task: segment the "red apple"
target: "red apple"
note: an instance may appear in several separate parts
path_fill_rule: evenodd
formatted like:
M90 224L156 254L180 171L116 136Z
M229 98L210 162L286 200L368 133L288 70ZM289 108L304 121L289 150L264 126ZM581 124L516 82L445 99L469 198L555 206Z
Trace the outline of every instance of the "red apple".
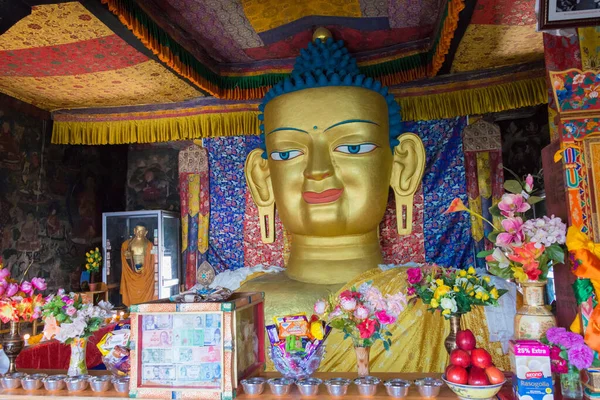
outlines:
M477 348L471 351L471 362L473 366L484 369L488 367L493 365L491 356L485 349Z
M473 366L475 367L471 367L469 374L468 380L468 384L470 385L477 386L482 386L489 385L490 383L484 369L480 368Z
M460 349L456 349L451 352L450 357L450 363L453 365L459 366L464 368L468 368L471 364L471 357L468 352L465 351Z
M467 384L469 375L466 369L462 367L454 365L450 365L446 368L445 375L446 379L450 382L460 384Z
M499 369L494 366L490 366L485 369L485 372L491 384L497 384L502 383L505 381L505 377L503 373Z
M476 341L475 337L471 331L467 329L468 330L462 330L457 333L456 339L456 343L459 349L467 351L472 350L476 347Z

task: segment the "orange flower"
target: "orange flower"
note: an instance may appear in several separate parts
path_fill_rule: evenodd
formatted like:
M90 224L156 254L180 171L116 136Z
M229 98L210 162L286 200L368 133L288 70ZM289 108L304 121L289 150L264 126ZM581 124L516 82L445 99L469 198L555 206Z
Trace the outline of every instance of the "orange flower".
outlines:
M11 321L18 321L18 317L16 316L15 311L12 305L8 302L4 301L0 302L0 319L3 323L7 323Z
M446 214L457 212L468 211L468 209L460 198L455 198L452 202L448 209L443 213Z
M507 257L511 260L520 263L525 271L531 271L538 268L539 264L538 259L543 253L545 249L544 246L537 248L535 243L531 242L518 247L513 248L513 253Z

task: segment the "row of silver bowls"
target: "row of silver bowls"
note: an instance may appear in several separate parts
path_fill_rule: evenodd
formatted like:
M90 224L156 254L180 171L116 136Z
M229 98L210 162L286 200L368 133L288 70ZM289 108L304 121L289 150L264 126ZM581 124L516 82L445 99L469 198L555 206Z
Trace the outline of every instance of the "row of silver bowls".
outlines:
M18 372L4 375L0 379L0 383L4 389L16 389L22 386L24 390L29 391L39 390L43 386L48 391L57 391L66 389L71 392L76 392L86 390L89 386L93 392L105 392L109 390L112 384L117 392L124 393L129 391L129 377L114 378L108 375L98 376L83 375L75 376L57 375L35 374L29 375Z
M320 379L316 378L305 378L297 381L287 378L273 378L268 380L260 377L246 379L241 381L245 393L250 396L257 396L263 393L265 387L265 383L268 383L271 391L274 395L283 396L289 393L294 382L302 396L314 396L318 394L319 386L324 383L330 395L338 397L346 395L348 387L352 382L350 379L342 378L336 378L330 379L324 382ZM443 383L440 379L426 378L415 381L415 383L422 398L434 398L438 396L441 387ZM389 396L393 398L403 398L407 396L409 387L411 386L411 382L401 379L392 379L385 382L384 385ZM375 377L368 376L355 379L354 382L357 386L358 391L361 396L373 396L377 393L377 388L381 380Z

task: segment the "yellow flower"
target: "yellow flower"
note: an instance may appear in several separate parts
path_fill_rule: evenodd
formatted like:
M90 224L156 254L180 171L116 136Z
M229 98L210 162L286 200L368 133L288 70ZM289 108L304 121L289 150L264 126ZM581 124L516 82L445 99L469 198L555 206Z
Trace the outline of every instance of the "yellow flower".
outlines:
M456 286L453 287L454 292L458 292L461 290Z
M493 299L498 299L499 295L497 289L494 287L495 288L491 289L490 294Z
M477 272L475 270L472 266L468 268L467 272L468 274L473 275Z
M487 276L485 276L484 275L483 280L488 283L490 282L490 278Z
M460 270L459 274L461 277L465 277L467 275L466 271L462 270Z
M439 305L438 301L435 298L431 300L430 305L433 308L437 308Z
M490 296L489 295L484 293L482 296L482 300L485 301L489 300Z
M435 300L439 300L440 298L441 297L445 295L451 290L449 286L443 285L437 288L434 293L434 298Z
M516 280L520 282L524 282L528 280L528 277L521 267L517 267L513 266L511 268L513 272L513 275Z
M99 248L97 246L95 249L96 252L99 252Z
M474 296L475 293L472 291L469 293L469 296L472 296L470 297Z
M441 279L436 279L435 283L439 286L440 286L444 285L444 281Z
M89 263L93 262L93 259L92 258L88 258L87 260Z
M88 252L86 252L86 257L90 257L90 253Z
M443 315L447 315L451 313L450 309L444 309L442 312Z
M482 298L482 294L481 292L477 292L475 295L475 296L477 299L481 299Z

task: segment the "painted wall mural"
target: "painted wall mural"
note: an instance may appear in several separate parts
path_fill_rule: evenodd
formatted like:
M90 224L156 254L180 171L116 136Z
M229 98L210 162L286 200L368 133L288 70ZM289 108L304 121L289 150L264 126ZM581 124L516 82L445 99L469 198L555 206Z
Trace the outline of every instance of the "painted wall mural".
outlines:
M126 168L127 146L62 146L50 144L51 123L0 104L0 247L5 265L10 268L13 276L20 276L31 263L28 277L39 276L46 278L50 288L66 287L77 291L85 254L90 247L101 245L101 212L124 208L124 182L123 172Z

